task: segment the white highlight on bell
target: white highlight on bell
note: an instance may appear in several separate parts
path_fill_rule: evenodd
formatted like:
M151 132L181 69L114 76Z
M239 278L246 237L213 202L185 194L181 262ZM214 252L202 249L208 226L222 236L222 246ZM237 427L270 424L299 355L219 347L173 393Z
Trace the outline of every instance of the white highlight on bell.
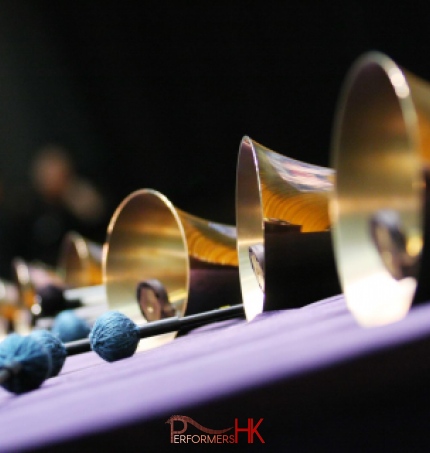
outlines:
M25 284L28 284L30 280L30 276L28 266L23 262L18 262L16 269L17 276L19 281Z
M398 321L405 317L411 306L417 284L415 278L408 277L396 282L388 273L383 271L371 274L352 283L346 288L345 293L348 307L354 315L359 324L365 327L371 327L383 325Z
M248 292L247 296L247 300L245 304L246 319L249 321L253 320L257 315L263 312L264 300L264 296L260 287L256 284L254 288Z
M36 296L37 302L31 306L31 311L34 316L38 316L40 315L42 310L40 304L41 301L39 296Z
M410 95L410 91L407 83L405 77L402 72L398 67L393 67L388 70L388 75L396 93L400 98L405 98Z
M88 248L87 248L85 240L83 238L79 237L76 241L76 247L78 254L81 259L87 259L88 257Z
M6 284L5 286L4 282L0 281L0 300L4 300L5 299L7 294L6 291Z

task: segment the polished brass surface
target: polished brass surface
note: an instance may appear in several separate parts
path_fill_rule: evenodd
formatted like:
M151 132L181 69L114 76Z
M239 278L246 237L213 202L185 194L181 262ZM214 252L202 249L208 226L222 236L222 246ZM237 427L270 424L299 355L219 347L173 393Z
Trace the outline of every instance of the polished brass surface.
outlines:
M2 318L5 324L3 327L5 327L6 332L9 331L15 330L17 325L20 321L21 315L21 310L18 289L15 284L6 280L0 279L0 318Z
M182 223L187 242L188 250L189 255L194 258L203 262L219 265L238 266L238 260L236 248L236 230L234 227L214 222L197 217L180 210L176 209Z
M335 176L333 170L304 163L281 155L259 144L248 137L244 137L240 145L237 169L236 204L237 242L241 288L247 319L252 319L264 309L265 301L264 294L261 288L268 285L262 282L262 278L257 279L253 272L249 253L251 247L266 244L268 232L274 229L283 229L290 234L293 241L297 235L325 232L330 228L328 206Z
M159 311L152 306L148 307L146 320L142 314L136 298L136 290L139 283L153 279L159 280L166 290L171 313L179 316L218 307L227 301L232 304L237 302L222 297L224 287L234 286L230 293L240 298L239 282L237 267L236 232L235 228L196 217L174 207L166 197L158 192L150 189L143 189L132 193L118 206L109 224L107 238L103 251L103 276L109 308L119 310L137 322L152 321L168 315L166 311L161 317L162 306ZM211 302L214 306L208 306Z
M427 83L399 67L395 62L385 55L377 52L371 52L361 57L350 70L341 93L333 131L332 164L337 173L334 195L331 204L331 212L334 226L333 235L339 275L348 306L359 323L365 326L374 326L397 321L406 315L416 295L421 256L424 242L424 221L426 177L430 160L430 88Z
M97 244L85 238L76 232L69 232L64 238L61 246L57 268L57 272L63 279L66 286L71 288L86 287L102 284L102 245Z
M34 304L35 291L30 281L30 274L28 265L26 261L20 258L13 259L11 264L12 270L12 279L18 290L19 298L19 302L22 307L29 308Z

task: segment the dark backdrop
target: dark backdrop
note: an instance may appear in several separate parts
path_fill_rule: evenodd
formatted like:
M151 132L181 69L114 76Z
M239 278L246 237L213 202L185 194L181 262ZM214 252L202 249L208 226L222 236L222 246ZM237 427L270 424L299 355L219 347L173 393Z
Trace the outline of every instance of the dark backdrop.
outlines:
M321 165L328 165L331 129L338 93L348 68L361 53L373 49L384 51L402 65L430 80L430 61L427 56L428 20L419 2L357 1L212 1L46 1L0 1L0 162L6 193L27 180L27 163L37 147L48 141L57 141L67 145L77 160L80 171L92 179L109 196L112 208L133 190L149 186L162 191L178 206L193 213L219 221L234 223L234 196L237 152L242 135L248 135L267 146L289 156Z

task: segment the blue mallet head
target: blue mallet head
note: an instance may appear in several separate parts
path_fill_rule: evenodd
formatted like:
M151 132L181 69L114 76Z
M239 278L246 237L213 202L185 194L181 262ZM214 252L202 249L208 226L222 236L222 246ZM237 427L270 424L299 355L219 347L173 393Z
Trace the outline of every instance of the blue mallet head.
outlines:
M52 363L51 357L49 353L43 346L41 342L30 336L24 337L17 334L10 334L0 345L0 371L2 376L1 385L8 391L18 394L33 390L37 388L51 375Z
M136 351L140 338L138 326L126 316L117 311L109 311L100 316L95 323L90 334L91 348L102 358L107 361L111 362L123 359L132 356Z
M91 330L87 322L83 319L77 316L73 310L66 310L61 312L55 317L53 325L51 330L53 334L57 336L62 342L69 342L82 339L87 338Z
M52 364L50 377L57 376L61 370L65 362L67 356L67 352L65 347L60 339L56 336L50 332L46 330L35 330L29 335L42 343L43 347L51 354Z

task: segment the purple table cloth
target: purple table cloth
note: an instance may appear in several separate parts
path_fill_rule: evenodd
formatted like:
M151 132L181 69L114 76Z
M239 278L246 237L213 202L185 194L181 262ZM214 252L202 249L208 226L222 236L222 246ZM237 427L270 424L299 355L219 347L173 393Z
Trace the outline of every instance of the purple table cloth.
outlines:
M131 358L115 363L105 363L92 352L68 358L60 375L46 381L40 389L17 397L0 389L0 452L21 451L137 451L198 451L215 450L296 452L331 451L430 451L430 406L429 402L430 356L430 303L415 307L404 320L388 326L369 329L360 328L349 313L341 295L298 309L264 313L251 322L235 320L200 328L161 347L136 354ZM178 433L184 426L181 421L171 425L166 421L173 415L190 417L204 427L213 430L232 428L227 434L229 441L237 440L236 444L215 445L201 442L203 431L189 424L182 440L179 433L173 440L171 428ZM254 428L260 422L250 439L246 431L235 431L234 424L243 429Z

